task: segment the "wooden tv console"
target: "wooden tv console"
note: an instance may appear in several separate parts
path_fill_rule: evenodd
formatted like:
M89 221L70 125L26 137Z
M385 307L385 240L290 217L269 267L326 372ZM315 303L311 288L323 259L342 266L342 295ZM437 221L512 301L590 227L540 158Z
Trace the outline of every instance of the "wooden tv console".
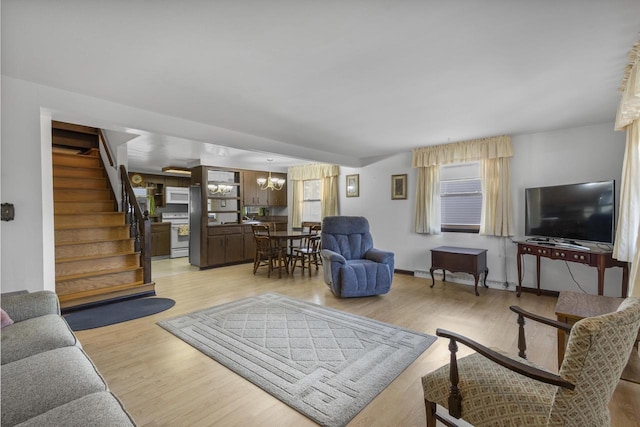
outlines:
M522 255L532 255L536 257L536 268L537 294L540 295L540 258L546 258L584 264L597 268L598 278L598 295L603 295L605 269L613 267L621 267L623 271L621 294L623 298L627 296L628 276L629 271L627 262L618 261L612 257L612 252L598 249L584 250L563 247L555 245L551 242L532 242L523 241L517 242L518 250L517 262L518 280L517 296L521 296L522 284Z

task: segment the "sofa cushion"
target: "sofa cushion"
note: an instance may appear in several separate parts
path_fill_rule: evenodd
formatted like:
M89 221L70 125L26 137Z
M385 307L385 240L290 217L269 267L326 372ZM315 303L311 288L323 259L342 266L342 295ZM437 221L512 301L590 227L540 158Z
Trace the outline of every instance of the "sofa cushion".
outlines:
M82 349L76 346L71 346L48 351L2 365L1 370L1 425L10 426L22 422L89 394L107 390L106 384Z
M19 322L28 319L50 314L60 314L60 309L58 297L53 291L38 291L33 293L19 292L15 292L7 294L2 294L0 301L1 306L15 322Z
M135 426L134 422L128 415L120 402L114 395L109 392L98 392L77 399L46 412L17 425L21 427L59 426L72 427L114 427Z
M53 314L22 320L2 329L1 336L1 364L9 363L40 353L58 348L75 345L77 340L64 319L60 316Z

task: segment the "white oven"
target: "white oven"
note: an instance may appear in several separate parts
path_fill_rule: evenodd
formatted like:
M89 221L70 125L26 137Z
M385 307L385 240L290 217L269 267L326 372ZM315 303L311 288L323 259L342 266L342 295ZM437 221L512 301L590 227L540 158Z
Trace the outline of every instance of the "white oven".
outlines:
M171 247L171 258L185 257L189 256L189 237L190 233L189 226L188 212L172 212L168 213L162 213L162 222L171 222L171 231L170 235Z
M169 186L165 188L165 204L189 204L189 187L171 187Z

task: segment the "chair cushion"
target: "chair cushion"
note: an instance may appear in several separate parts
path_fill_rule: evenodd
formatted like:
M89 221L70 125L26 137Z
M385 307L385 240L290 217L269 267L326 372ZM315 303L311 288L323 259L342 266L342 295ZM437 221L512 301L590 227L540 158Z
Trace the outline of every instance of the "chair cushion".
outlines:
M71 346L48 351L26 358L2 365L1 370L1 425L8 426L22 422L91 393L107 390L106 384L82 349L76 346Z
M13 362L30 356L57 348L76 345L77 341L75 336L70 329L63 317L53 314L32 318L15 323L2 329L1 336L1 364Z
M109 392L98 392L80 398L60 406L17 425L17 427L63 426L67 427L110 427L115 426L122 427L135 425L117 398Z
M476 353L458 359L459 386L462 397L462 419L474 425L511 426L543 426L547 423L554 395L558 387L543 383L513 372ZM450 383L449 364L428 374L422 378L425 399L447 408ZM535 366L526 360L516 356L508 355L512 359Z
M340 296L345 297L353 297L383 294L389 292L391 285L391 277L388 265L378 263L365 259L349 260L344 267L339 270L340 276Z

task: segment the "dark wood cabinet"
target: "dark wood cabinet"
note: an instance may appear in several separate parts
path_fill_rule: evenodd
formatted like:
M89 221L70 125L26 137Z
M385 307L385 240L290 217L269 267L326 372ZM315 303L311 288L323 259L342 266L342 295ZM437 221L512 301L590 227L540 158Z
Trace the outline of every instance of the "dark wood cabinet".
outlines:
M151 257L170 256L171 250L171 243L170 238L171 224L167 222L160 223L151 223Z
M244 261L253 261L255 255L256 245L253 233L251 226L243 226L244 252Z
M222 226L216 226L208 227L207 250L207 259L208 263L207 267L212 267L239 262L244 261L244 243L243 226L239 225L235 226Z
M257 178L267 178L268 174L267 172L253 171L246 170L242 172L243 180L243 196L242 198L244 206L268 206L268 194L269 190L263 190L257 183Z
M244 206L270 206L287 207L287 186L286 182L287 178L287 173L271 173L272 178L281 178L285 179L285 184L281 190L263 190L257 183L257 178L268 178L270 172L264 171L258 171L246 170L242 172L242 190L243 194L242 199Z
M285 184L281 190L274 191L268 190L268 206L281 207L287 207L287 174L281 173L272 173L272 177L277 178L282 178L285 180Z

